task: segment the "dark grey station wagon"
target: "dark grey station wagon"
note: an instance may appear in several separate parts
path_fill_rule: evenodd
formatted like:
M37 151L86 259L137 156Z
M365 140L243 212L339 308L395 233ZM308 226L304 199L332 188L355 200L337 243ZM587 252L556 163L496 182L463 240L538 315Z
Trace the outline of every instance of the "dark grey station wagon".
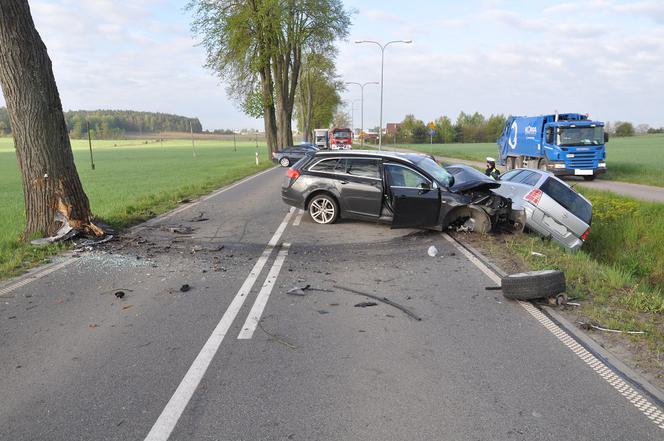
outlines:
M499 183L481 173L464 175L462 183L428 155L409 153L363 151L321 151L304 158L289 168L282 182L282 198L285 203L309 212L313 221L320 224L331 224L340 218L351 218L377 222L390 223L394 228L415 227L441 230L451 226L461 227L471 231L488 232L495 226L500 225L519 230L523 229L525 218L522 211L513 212L510 200L491 192Z

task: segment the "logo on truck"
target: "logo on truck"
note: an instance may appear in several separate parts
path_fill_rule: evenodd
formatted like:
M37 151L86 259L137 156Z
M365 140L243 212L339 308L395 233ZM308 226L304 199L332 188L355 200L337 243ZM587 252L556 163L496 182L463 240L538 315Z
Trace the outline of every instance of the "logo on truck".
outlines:
M509 146L513 149L515 149L517 145L517 131L518 127L516 121L513 121L511 128L511 133L509 139L508 137L508 142ZM513 134L513 139L512 137Z
M534 135L538 132L537 131L536 127L530 125L526 127L524 131L526 135Z

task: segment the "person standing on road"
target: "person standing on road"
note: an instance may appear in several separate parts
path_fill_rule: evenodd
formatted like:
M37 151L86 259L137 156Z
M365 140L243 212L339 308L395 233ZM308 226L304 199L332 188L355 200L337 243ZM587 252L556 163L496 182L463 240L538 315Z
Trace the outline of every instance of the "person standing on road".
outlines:
M500 177L500 171L496 168L496 164L495 159L491 157L486 157L487 163L487 167L485 171L486 175L493 178L494 180L498 180Z

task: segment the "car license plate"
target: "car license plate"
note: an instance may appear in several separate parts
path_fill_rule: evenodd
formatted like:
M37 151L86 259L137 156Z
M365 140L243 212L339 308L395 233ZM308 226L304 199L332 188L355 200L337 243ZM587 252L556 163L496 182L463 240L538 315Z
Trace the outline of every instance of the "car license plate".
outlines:
M593 170L589 170L575 169L574 172L575 175L593 175Z

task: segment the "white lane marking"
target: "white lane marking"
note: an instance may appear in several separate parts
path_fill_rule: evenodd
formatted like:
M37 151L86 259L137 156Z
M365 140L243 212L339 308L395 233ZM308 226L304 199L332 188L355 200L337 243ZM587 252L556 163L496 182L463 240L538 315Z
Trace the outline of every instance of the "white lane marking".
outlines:
M44 277L76 261L78 259L70 258L60 263L49 266L31 275L25 276L25 278L7 286L1 289L0 290L0 297L5 296L11 292L34 281Z
M260 320L268 301L284 262L288 254L290 243L284 243L275 260L260 291L238 336L238 339L251 339Z
M587 365L646 416L660 428L664 430L664 413L618 376L611 369L582 346L561 328L538 309L529 302L516 301L541 324L574 353ZM501 278L471 253L453 240L446 234L442 234L446 239L494 282L499 286L501 285Z
M145 441L166 441L170 436L187 405L217 352L224 338L270 256L274 247L283 233L292 215L289 211L248 276L238 291L219 322L199 353L145 439Z
M304 212L305 214L304 210L300 209L299 208L299 212L296 218L293 223L293 226L299 226L301 222Z

